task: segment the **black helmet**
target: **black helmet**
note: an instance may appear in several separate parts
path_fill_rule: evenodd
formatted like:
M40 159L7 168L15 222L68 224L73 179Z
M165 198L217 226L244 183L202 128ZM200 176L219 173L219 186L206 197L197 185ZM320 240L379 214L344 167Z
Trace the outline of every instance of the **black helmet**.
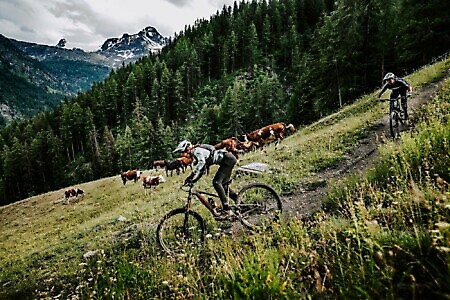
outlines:
M192 147L192 143L186 140L182 140L184 141L180 142L176 149L172 152L175 153L180 152L184 152L190 147Z
M393 73L389 72L384 76L383 81L387 81L387 80L395 78L395 75Z

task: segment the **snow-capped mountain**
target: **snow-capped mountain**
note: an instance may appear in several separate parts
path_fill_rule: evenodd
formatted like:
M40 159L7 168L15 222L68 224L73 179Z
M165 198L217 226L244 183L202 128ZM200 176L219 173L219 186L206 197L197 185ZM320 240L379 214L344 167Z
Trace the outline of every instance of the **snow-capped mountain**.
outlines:
M39 61L44 62L51 58L52 60L60 58L76 61L86 61L113 68L117 68L125 64L134 62L150 53L159 51L168 43L168 38L163 37L154 27L149 26L135 34L124 33L121 38L110 38L105 41L98 51L86 52L78 48L69 49L65 46L70 42L63 38L54 46L41 45L27 42L17 41L11 39L16 46L26 54Z
M135 34L124 34L119 38L111 38L105 41L98 51L88 52L78 48L66 49L70 42L63 38L53 46L37 44L8 38L0 34L0 127L10 120L33 115L43 110L53 108L67 96L71 96L89 89L93 83L102 81L109 74L111 70L136 61L152 52L161 50L167 43L168 39L160 35L154 27L149 26Z
M119 38L111 38L107 39L96 53L106 57L111 63L113 68L120 67L124 63L126 64L137 60L142 57L147 55L151 52L156 52L161 50L167 43L168 39L162 36L154 27L149 26L135 34L130 35L126 33Z

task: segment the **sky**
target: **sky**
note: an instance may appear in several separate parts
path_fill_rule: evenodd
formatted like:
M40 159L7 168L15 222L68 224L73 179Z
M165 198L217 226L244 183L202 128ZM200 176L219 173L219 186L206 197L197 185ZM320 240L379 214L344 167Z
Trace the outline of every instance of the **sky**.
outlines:
M234 0L0 0L0 34L13 39L47 45L56 45L61 38L65 38L67 42L66 48L80 48L86 51L97 51L106 39L114 37L120 37L125 33L134 34L148 26L154 26L160 34L166 37L172 36L184 29L185 25L192 24L198 19L208 19L218 11L220 12L224 6L233 6Z

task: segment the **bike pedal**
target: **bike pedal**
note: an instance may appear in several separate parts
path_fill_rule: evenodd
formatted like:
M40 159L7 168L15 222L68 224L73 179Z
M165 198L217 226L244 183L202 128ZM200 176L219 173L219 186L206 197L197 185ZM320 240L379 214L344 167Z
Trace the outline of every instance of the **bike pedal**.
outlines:
M233 213L231 214L223 213L219 216L215 217L216 220L221 221L234 221L238 219L238 217Z

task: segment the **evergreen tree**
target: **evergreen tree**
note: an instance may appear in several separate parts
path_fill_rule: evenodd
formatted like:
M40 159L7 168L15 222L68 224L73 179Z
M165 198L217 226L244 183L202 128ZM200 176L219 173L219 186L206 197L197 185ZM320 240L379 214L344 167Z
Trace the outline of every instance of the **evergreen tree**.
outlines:
M160 86L158 81L155 77L153 84L153 91L151 96L149 100L149 105L148 116L150 121L155 125L157 121L160 117L165 115L165 105L160 95Z
M247 32L247 35L245 39L246 43L244 47L244 52L245 66L250 67L251 67L255 64L259 63L261 59L261 56L259 48L259 42L257 33L255 25L252 22Z
M173 105L172 99L170 97L170 81L171 75L169 70L164 62L162 65L161 71L159 91L158 95L160 96L160 116L163 117L166 122L168 122L173 119L172 115Z
M24 182L26 171L26 166L24 162L23 158L26 154L22 145L18 138L14 137L12 140L12 147L5 146L3 153L4 153L3 162L3 169L5 173L4 176L7 183L7 193L12 202L23 199L28 196L24 188L23 182Z
M105 125L103 132L101 152L101 155L103 163L103 170L105 174L109 174L111 175L116 173L120 171L116 166L117 158L117 154L115 146L115 140L113 135L109 128Z
M180 70L177 70L173 79L171 83L172 88L171 89L171 98L173 102L173 119L177 121L182 121L183 124L186 120L187 112L190 104L190 99L185 99L183 96L184 92L183 79Z
M220 111L219 118L222 132L220 132L220 136L236 136L242 133L244 129L243 119L244 117L243 113L244 111L242 105L244 104L241 100L243 94L245 94L245 87L240 80L236 80L233 86L228 89L222 102L220 107Z
M129 126L126 126L124 131L118 133L115 145L115 149L119 156L119 160L120 170L124 171L136 168L135 160L134 162L133 158L134 142L131 129Z
M118 103L120 98L117 81L113 78L111 78L105 82L105 90L103 94L104 96L103 114L106 119L106 126L114 126L118 123L120 114Z
M232 30L227 41L227 45L228 53L229 68L230 72L234 72L235 71L237 66L236 67L237 56L236 58L237 52L237 38L235 32Z
M396 42L398 42L398 54L400 58L399 64L405 69L410 69L415 66L426 64L433 58L443 54L442 49L450 49L450 16L450 1L445 1L431 0L427 1L409 0L402 0L401 3L402 10L397 14L398 22Z
M137 81L133 71L131 71L126 82L124 89L124 108L126 119L127 121L131 116L131 114L135 100L138 95L137 88Z

